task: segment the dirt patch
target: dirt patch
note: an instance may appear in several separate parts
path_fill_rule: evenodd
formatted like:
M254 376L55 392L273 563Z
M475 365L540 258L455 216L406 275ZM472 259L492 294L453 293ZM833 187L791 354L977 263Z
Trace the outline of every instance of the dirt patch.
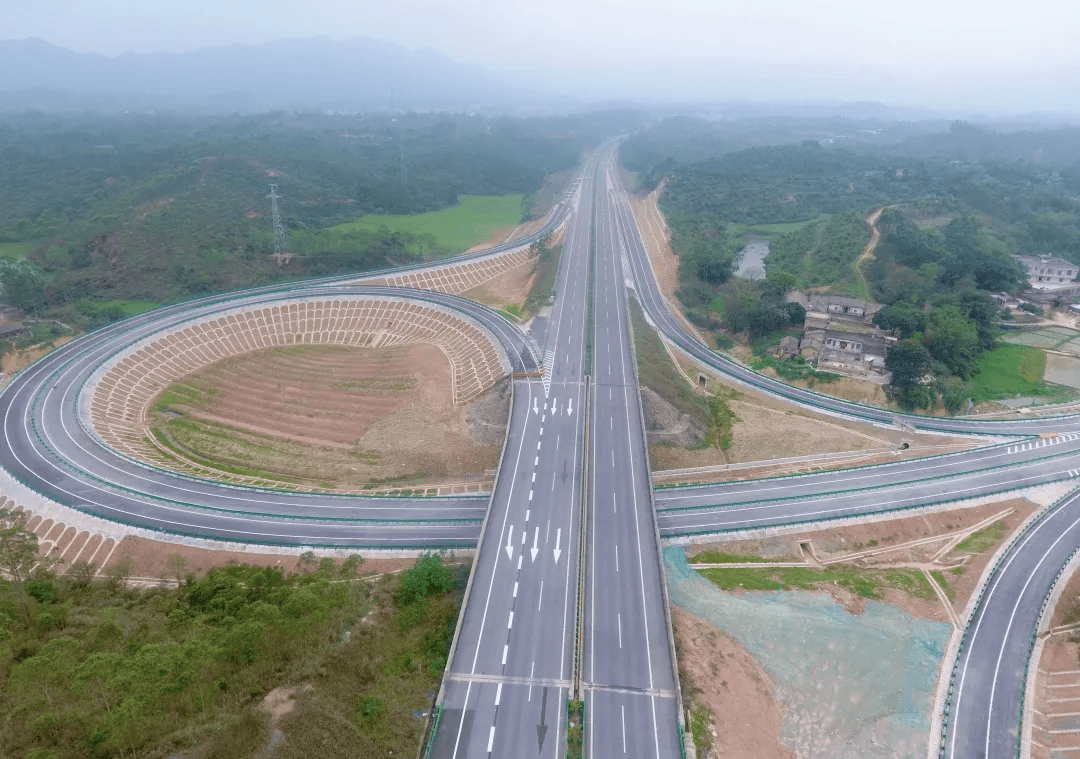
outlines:
M259 708L268 715L271 726L276 726L281 719L292 712L296 708L295 696L314 690L310 683L296 686L280 686L270 691L261 702Z
M725 453L716 448L681 448L670 445L653 445L650 449L651 464L655 472L771 460L780 457L806 456L850 451L854 458L824 459L789 464L692 473L683 477L662 479L664 483L687 481L715 481L764 476L783 472L810 471L882 462L960 450L979 444L969 438L949 438L937 435L903 433L853 421L817 414L771 396L731 384L718 374L701 370L677 353L679 367L685 375L694 378L706 376L708 390L736 395L727 402L737 416L733 429L731 446ZM909 446L903 451L899 450L904 442Z
M467 412L467 420L470 437L479 444L501 446L506 436L511 398L511 384L509 379L504 379L489 389L482 395L470 403Z
M744 647L710 623L678 607L672 608L683 673L693 694L692 712L696 712L700 702L712 713L707 728L712 748L709 756L730 757L734 759L790 759L795 753L779 744L784 711L773 697L774 684L768 674Z
M1045 642L1038 664L1039 669L1035 684L1033 698L1031 759L1056 759L1063 756L1073 756L1080 747L1080 734L1072 732L1080 726L1075 715L1080 698L1080 675L1078 671L1080 656L1080 639L1074 634L1053 635ZM1066 605L1064 595L1059 606L1071 606L1074 594Z
M1046 364L1043 377L1045 381L1080 389L1080 358L1063 355L1059 353L1047 352L1046 357Z
M677 408L654 391L644 385L640 387L641 400L647 437L649 444L680 449L701 446L707 438L706 429L688 414L679 412ZM710 452L718 452L718 449L710 448Z
M10 376L60 346L72 340L75 336L63 336L55 338L50 344L34 346L26 349L9 352L0 355L0 370L6 378Z
M515 306L520 309L531 288L535 276L536 260L534 256L527 261L469 290L462 292L462 296L493 307L504 309L508 306Z
M260 477L304 487L349 490L381 487L387 483L436 485L482 479L497 463L502 439L496 440L499 412L504 429L508 413L508 398L486 394L472 404L453 405L450 366L444 354L434 345L420 344L387 348L368 349L333 346L301 346L255 351L217 362L169 387L157 400L151 422L165 444L182 458L229 473ZM478 439L469 432L482 430L468 418L476 402L487 425Z
M890 401L883 386L870 382L849 377L843 377L833 382L817 382L812 385L803 380L792 383L797 386L808 388L820 393L845 400L883 408L896 409L896 405Z

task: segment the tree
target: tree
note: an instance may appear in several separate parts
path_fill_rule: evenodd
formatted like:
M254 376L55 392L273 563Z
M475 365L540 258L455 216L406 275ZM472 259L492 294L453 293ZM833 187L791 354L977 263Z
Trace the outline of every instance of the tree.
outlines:
M16 583L21 583L27 578L31 569L39 563L38 548L38 536L27 528L29 517L25 511L6 508L0 510L0 567L7 571Z
M971 394L971 388L969 384L957 377L948 377L940 385L942 404L949 413L956 414L966 407Z
M766 281L775 285L780 291L781 296L795 287L797 280L794 275L781 269L774 269L766 273Z
M950 371L965 380L969 379L977 369L978 360L981 353L977 328L969 319L954 306L944 306L931 309L928 316L924 340L932 356L946 365Z
M27 312L38 312L45 304L45 291L48 279L46 274L34 263L25 259L1 258L0 263L0 296L7 303Z
M929 351L922 343L913 339L904 339L888 350L885 360L885 366L892 374L892 386L899 389L913 388L921 384L922 379L931 369L932 361Z
M452 587L452 580L449 568L444 564L441 556L434 553L425 553L417 561L414 567L402 573L399 587L396 593L396 599L399 604L408 605L422 601L432 594L449 592Z
M173 553L168 556L166 560L166 566L170 575L176 578L177 586L181 585L183 581L187 564L186 557L178 553Z
M129 555L121 555L113 564L107 568L105 573L108 578L110 586L113 590L122 590L127 587L128 582L133 573L134 569L133 561Z
M917 332L921 332L925 325L925 317L921 310L910 303L905 301L899 301L882 309L873 315L873 323L883 329L898 329L902 338L910 338Z

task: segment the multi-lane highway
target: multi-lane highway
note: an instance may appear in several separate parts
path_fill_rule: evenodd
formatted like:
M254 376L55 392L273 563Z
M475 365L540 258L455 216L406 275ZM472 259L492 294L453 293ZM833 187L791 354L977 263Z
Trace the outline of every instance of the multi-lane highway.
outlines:
M588 757L649 757L673 759L681 755L678 727L681 713L659 541L651 499L652 489L626 298L626 283L622 267L623 247L613 212L610 153L603 156L596 186L593 356L590 413L589 486L584 617L584 652L581 675L586 696Z
M656 491L654 512L625 305L625 281L630 279L647 314L668 340L701 364L744 384L820 411L890 426L893 414L785 385L712 352L683 330L661 295L625 195L606 153L587 164L570 222L545 349L547 375L516 378L509 434L492 498L386 499L292 493L227 486L152 469L110 449L80 423L77 396L92 372L119 349L186 321L230 309L277 301L360 296L419 299L466 315L496 336L516 373L538 375L536 361L519 329L484 307L453 296L394 288L341 288L342 277L216 296L160 310L108 327L58 349L16 377L0 395L4 434L0 464L26 486L49 499L106 518L190 536L300 546L403 547L480 547L441 700L442 716L434 749L438 756L528 756L562 756L567 698L576 686L587 696L587 755L676 756L678 714L656 533L673 536L760 528L909 508L1073 478L1080 474L1080 417L995 422L908 416L906 423L924 430L1006 436L1004 443L958 454L838 472ZM1028 650L1040 609L1058 573L1080 543L1080 500L1072 495L1040 517L1004 556L971 620L958 663L941 756L1014 756ZM562 208L536 235L544 235L565 218ZM1031 438L1045 432L1060 433L1054 441Z
M927 430L1012 436L1059 432L1058 441L1025 440L926 461L904 462L859 470L668 491L657 496L661 527L671 534L710 533L822 520L972 497L1080 476L1080 416L997 422L905 416L906 424ZM1060 573L1080 546L1080 491L1075 491L1043 514L1010 544L991 574L986 589L967 622L943 715L939 757L950 759L1003 759L1021 754L1022 718L1029 655L1041 612ZM714 369L736 381L814 409L883 424L892 421L889 413L787 386L719 356L686 333L662 297L624 192L618 194L618 212L638 294L648 315L667 339L703 366Z
M587 169L565 242L556 287L557 298L547 332L545 352L549 357L548 389L540 378L517 379L514 384L515 419L505 447L446 674L439 699L440 715L431 755L443 759L479 757L561 757L565 749L566 705L574 683L578 602L585 391L584 372L594 171Z

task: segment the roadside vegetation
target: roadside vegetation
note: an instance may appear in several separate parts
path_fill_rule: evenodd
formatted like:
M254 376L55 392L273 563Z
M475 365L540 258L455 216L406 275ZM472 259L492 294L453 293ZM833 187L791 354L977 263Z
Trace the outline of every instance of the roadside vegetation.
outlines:
M1028 366L1009 364L1007 355L997 354L1002 313L991 293L1023 290L1027 273L1011 256L1015 253L1055 255L1080 263L1080 165L1073 150L1080 138L1080 129L1001 133L956 121L946 132L933 125L876 127L839 141L809 139L811 123L792 119L775 124L763 142L790 143L750 147L748 134L735 125L671 119L629 139L621 155L628 169L639 172L648 188L667 178L660 204L671 230L672 246L680 260L678 298L697 327L713 333L718 345L740 340L749 344L782 325L769 323L769 312L777 313L775 296L763 283L742 284L733 279L733 263L747 229L770 237L766 276L787 289L799 288L871 298L887 306L874 317L880 328L899 330L903 343L889 352L893 399L904 409L942 409L952 414L966 410L969 400L991 400L1017 394L1069 397L1066 391L1045 387ZM870 236L863 218L880 207L880 244L858 278L854 265ZM834 124L839 134L856 131L854 124Z
M692 424L704 433L702 447L713 446L721 450L729 449L733 441L734 428L738 419L728 402L735 396L734 390L705 395L696 391L672 360L656 331L646 322L639 303L632 296L628 301L640 384L654 392L673 406L679 413L689 415Z
M548 209L585 151L634 122L633 115L604 113L553 118L490 118L447 113L346 115L279 113L240 116L106 115L54 116L37 113L10 114L0 118L0 166L6 181L0 189L0 281L4 300L32 315L56 318L76 328L91 328L131 314L138 303L168 303L214 292L317 276L397 266L456 253ZM277 183L289 261L275 261L268 195L270 182Z
M524 196L519 193L502 196L484 196L460 195L457 204L437 211L405 215L369 214L356 221L344 223L330 228L333 232L349 232L356 231L379 232L386 229L411 235L412 247L410 252L423 254L426 260L460 253L489 239L496 230L515 226L521 221Z
M871 569L841 564L820 570L805 568L709 568L698 571L722 590L734 589L768 591L787 590L815 590L826 584L838 585L855 594L873 600L882 600L886 589L900 590L915 598L932 601L936 598L933 589L926 578L920 571L912 569Z
M562 247L558 245L553 245L550 236L546 239L533 244L531 253L535 256L536 263L533 272L533 280L528 294L521 310L523 316L533 316L552 302L560 264Z
M236 565L210 570L201 578L185 572L182 556L169 561L181 584L142 590L128 587L124 567L95 579L95 567L76 564L60 577L47 568L29 569L38 561L35 537L10 517L0 540L5 547L4 562L9 579L0 580L0 742L5 756L57 759L116 756L159 757L180 754L186 757L233 759L265 755L274 728L281 731L273 756L379 757L412 755L418 745L431 699L449 650L467 568L446 566L438 555L426 555L411 570L374 580L358 576L363 560L355 555L343 562L304 556L300 571L287 573L278 568ZM275 724L260 704L271 689L294 687L295 710Z

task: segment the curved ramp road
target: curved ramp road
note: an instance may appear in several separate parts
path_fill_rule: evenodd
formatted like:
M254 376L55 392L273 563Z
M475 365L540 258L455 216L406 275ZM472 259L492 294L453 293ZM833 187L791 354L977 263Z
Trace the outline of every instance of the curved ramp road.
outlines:
M945 478L921 483L915 480L888 489L841 493L843 480L886 483L890 476L909 477L917 472L919 462L767 481L736 483L658 493L661 526L670 534L709 533L879 512L884 508L932 503L1080 476L1080 454L1074 434L1080 430L1080 416L1008 421L944 419L907 415L903 421L924 430L1016 436L1035 435L1050 431L1065 433L1057 444L1024 441L925 461L928 471L940 471ZM1080 491L1075 491L1035 520L1010 547L992 574L965 633L950 690L940 756L949 759L1003 759L1020 755L1021 717L1029 658L1040 613L1059 575L1080 545ZM887 412L827 397L779 383L713 353L686 333L669 311L659 289L624 192L614 192L638 294L649 317L667 338L703 365L716 369L738 382L816 409L887 425L893 417ZM749 503L757 495L791 499L772 503ZM1000 470L985 467L1015 456L1015 464ZM815 485L823 490L838 488L831 496L810 497ZM1043 459L1037 454L1048 453L1052 445L1059 455ZM712 504L712 508L695 508L694 501Z
M380 498L299 493L227 486L156 469L121 455L89 433L79 416L79 394L89 376L113 355L146 338L228 310L309 299L379 297L412 299L461 313L483 326L498 340L515 372L535 372L539 369L522 333L495 312L456 296L398 288L318 286L294 286L286 292L265 292L220 302L216 299L163 309L112 326L61 347L19 374L0 396L4 443L0 448L0 464L18 480L44 496L84 512L138 526L205 538L285 545L321 545L378 547L473 546L486 510L487 496L428 498ZM524 416L520 399L514 406L512 424Z
M664 537L720 533L871 514L990 494L1080 476L1080 416L998 421L902 416L905 423L926 431L1003 436L1007 441L971 451L840 471L655 491L653 509L626 319L624 282L631 279L648 317L670 341L698 362L743 384L818 411L891 427L894 414L786 385L712 352L684 330L661 295L626 198L605 154L586 163L573 214L570 201L556 208L537 233L487 251L403 270L436 269L526 246L570 220L545 353L546 377L516 378L506 447L490 508L488 497L380 498L287 492L225 485L156 469L114 451L89 432L80 416L79 394L95 370L124 348L189 321L262 304L356 296L417 300L470 318L496 338L514 372L535 375L540 368L522 332L493 311L459 297L395 287L345 287L345 282L404 271L395 269L217 295L136 316L67 344L21 372L0 394L3 434L0 465L27 487L55 501L104 518L183 535L261 544L389 548L480 547L440 699L443 716L432 751L439 757L560 757L565 743L566 701L579 680L587 702L589 756L678 756L677 715L653 519ZM941 757L1014 757L1028 654L1040 611L1057 575L1080 544L1080 494L1074 493L1040 516L1005 553L973 615L957 663ZM587 487L589 511L583 524L581 494ZM586 406L586 373L592 374L591 406ZM1048 431L1059 433L1053 440L1032 439ZM595 282L591 281L590 257L595 250ZM595 319L588 323L590 290Z

